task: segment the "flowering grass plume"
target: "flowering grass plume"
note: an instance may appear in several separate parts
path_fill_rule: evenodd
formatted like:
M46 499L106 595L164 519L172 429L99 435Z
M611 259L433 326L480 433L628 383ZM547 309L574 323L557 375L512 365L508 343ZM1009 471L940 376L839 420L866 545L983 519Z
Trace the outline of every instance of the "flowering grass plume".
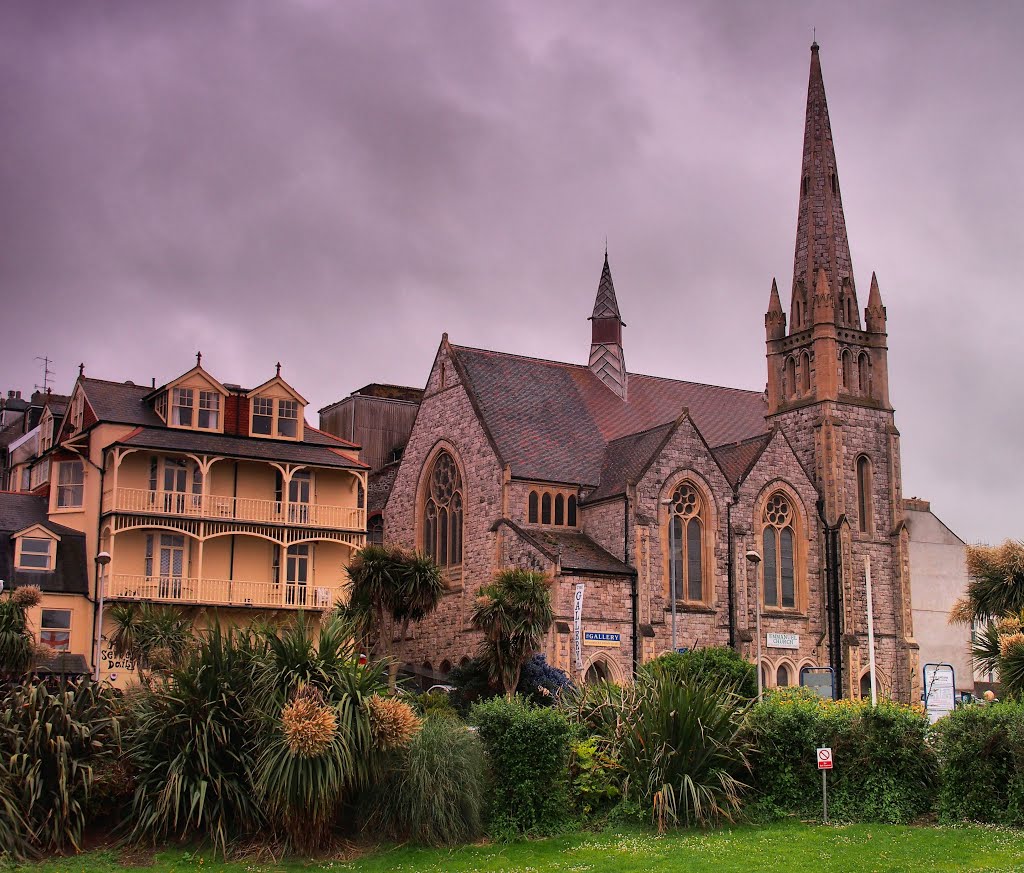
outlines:
M38 605L41 600L41 592L39 586L22 586L15 589L12 594L12 600L19 606L25 609L32 608Z
M408 704L401 700L374 695L365 700L374 743L379 750L386 751L407 747L422 726L422 721Z
M305 685L299 688L294 697L282 710L281 717L282 730L287 747L293 756L301 758L314 758L322 756L327 751L334 739L337 732L337 716L333 708L325 703L322 693L315 686Z

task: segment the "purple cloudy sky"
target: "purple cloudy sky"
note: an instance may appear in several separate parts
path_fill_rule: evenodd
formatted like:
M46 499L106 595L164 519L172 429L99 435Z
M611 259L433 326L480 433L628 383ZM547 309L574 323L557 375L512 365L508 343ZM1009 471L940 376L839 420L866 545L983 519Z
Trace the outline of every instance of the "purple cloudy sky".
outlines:
M457 343L585 362L591 310L607 234L632 371L752 388L765 382L763 315L772 278L790 288L811 27L817 27L861 304L875 269L889 313L891 392L903 438L905 494L931 498L935 512L969 541L1024 536L1021 365L1024 234L1020 39L1024 7L1012 2L875 4L616 2L253 2L4 2L0 8L0 291L3 303L3 386L28 390L42 377L35 355L54 358L58 390L69 391L80 360L94 377L164 382L190 367L196 349L221 380L253 385L273 375L273 363L317 408L372 380L422 385L443 330Z

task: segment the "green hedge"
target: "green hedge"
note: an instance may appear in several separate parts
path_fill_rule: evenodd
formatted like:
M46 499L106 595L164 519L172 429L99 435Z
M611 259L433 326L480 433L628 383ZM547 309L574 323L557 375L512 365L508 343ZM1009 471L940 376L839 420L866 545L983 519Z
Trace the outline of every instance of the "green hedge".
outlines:
M724 647L706 647L691 650L684 653L667 652L644 664L641 669L648 674L655 670L665 670L685 681L689 679L698 679L725 685L741 697L751 700L757 696L757 677L754 665L732 649Z
M490 813L490 832L497 836L554 833L566 822L569 809L567 786L570 745L570 725L564 714L553 708L535 706L518 697L511 699L497 698L477 704L471 712L470 721L476 725L490 764L493 782Z
M970 820L990 823L1024 825L1024 703L1001 703L992 705L962 707L940 720L934 727L935 744L942 767L942 784L939 796L939 812L944 822Z
M770 815L795 814L808 817L821 816L821 776L816 765L815 748L832 747L835 766L828 776L830 818L847 821L907 822L932 809L937 789L938 767L925 715L911 708L886 701L873 709L868 702L825 700L804 689L795 688L772 692L751 711L750 740L754 745L752 798L754 811Z

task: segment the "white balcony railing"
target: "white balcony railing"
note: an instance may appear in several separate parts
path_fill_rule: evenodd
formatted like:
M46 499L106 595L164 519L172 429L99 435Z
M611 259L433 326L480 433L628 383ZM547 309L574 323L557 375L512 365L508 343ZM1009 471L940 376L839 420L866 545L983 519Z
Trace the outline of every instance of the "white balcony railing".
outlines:
M289 503L273 500L128 488L116 488L105 509L113 511L184 516L222 520L233 520L265 523L299 525L334 529L365 530L365 509L305 503Z
M219 580L169 576L155 576L114 574L104 581L104 597L111 600L133 600L188 605L207 605L326 610L332 608L342 595L342 584L332 585L260 582L237 580Z

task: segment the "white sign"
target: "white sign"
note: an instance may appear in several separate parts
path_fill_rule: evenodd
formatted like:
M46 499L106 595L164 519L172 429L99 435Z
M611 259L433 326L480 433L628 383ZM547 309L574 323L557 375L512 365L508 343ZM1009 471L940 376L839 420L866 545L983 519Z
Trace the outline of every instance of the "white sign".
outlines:
M819 770L831 770L833 767L832 748L817 748L816 753L817 765Z
M924 668L924 688L926 707L930 719L933 723L943 716L953 711L955 707L955 681L953 667L947 664L927 664Z
M799 649L799 635L794 633L768 633L766 642L767 648Z
M574 647L576 666L577 671L582 671L583 667L582 646L582 622L583 600L585 585L584 583L579 583L575 586L574 599Z

